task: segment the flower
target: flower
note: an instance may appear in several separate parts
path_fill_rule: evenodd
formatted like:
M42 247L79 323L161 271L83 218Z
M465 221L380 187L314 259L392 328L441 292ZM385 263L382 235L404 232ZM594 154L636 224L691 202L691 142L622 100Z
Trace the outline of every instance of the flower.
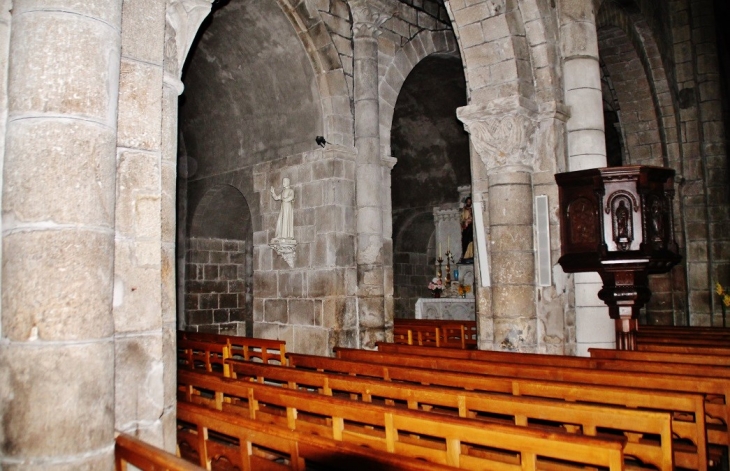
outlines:
M725 307L730 307L730 293L726 292L722 285L718 282L715 287L715 292L721 297L722 303L723 303Z
M432 291L440 291L444 289L443 283L441 279L437 277L434 277L430 283L428 285L428 289Z

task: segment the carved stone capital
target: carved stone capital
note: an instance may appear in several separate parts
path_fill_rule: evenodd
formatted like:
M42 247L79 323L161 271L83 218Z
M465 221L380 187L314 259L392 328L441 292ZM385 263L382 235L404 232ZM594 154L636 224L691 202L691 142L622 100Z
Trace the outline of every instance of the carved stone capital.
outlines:
M210 13L213 0L170 0L166 12L165 68L166 72L177 80L181 78L183 66L188 53L202 22Z
M471 137L471 141L488 171L504 167L526 167L530 169L534 169L534 133L536 125L537 108L530 100L509 98L495 100L485 105L479 104L462 107L457 109L457 116L464 124L465 128Z
M397 3L384 0L348 0L353 20L353 33L355 38L377 37L380 33L380 28L384 22L395 15L397 8Z

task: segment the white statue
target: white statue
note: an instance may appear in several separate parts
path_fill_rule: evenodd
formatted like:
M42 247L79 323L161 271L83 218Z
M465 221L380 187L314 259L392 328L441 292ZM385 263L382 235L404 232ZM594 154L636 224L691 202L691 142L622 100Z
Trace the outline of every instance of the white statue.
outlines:
M290 182L289 178L283 178L282 183L283 185L283 189L280 195L276 195L273 185L270 189L272 197L277 201L281 200L281 206L275 233L275 239L294 239L292 202L294 201L294 190L290 188Z

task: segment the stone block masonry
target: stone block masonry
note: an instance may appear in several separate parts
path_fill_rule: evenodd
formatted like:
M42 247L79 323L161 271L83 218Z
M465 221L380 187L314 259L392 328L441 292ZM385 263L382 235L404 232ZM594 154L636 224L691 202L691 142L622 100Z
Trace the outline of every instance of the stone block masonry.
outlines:
M235 335L247 335L246 326L252 326L252 286L251 257L247 248L252 243L246 241L210 238L189 238L186 259L186 291L185 296L186 330L203 332L224 333Z

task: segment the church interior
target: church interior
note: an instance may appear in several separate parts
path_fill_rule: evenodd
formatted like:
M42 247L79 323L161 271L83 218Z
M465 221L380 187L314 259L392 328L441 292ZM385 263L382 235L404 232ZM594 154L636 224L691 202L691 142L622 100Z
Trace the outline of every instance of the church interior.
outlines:
M714 0L0 0L0 203L2 210L0 337L0 470L121 470L130 464L144 470L371 469L415 470L468 469L728 469L730 406L730 188L728 174L730 110L730 2Z

